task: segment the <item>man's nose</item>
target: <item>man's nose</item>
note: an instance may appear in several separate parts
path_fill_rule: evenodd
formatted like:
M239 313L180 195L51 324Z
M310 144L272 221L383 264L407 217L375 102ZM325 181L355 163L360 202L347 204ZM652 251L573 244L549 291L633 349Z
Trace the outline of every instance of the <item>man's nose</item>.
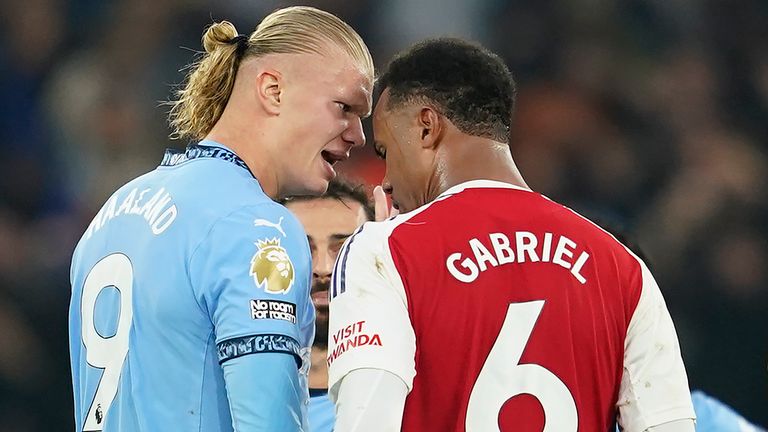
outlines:
M322 251L318 251L313 258L313 277L321 279L330 278L332 273L333 267L335 262L335 258L328 251L324 250Z
M359 147L365 144L366 140L363 129L362 122L360 117L355 116L350 122L347 128L344 132L342 136L343 139L354 147Z

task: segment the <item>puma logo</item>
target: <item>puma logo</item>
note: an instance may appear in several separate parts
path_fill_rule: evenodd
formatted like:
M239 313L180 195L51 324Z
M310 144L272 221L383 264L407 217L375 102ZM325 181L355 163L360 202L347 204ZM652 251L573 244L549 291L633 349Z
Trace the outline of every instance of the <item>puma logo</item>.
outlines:
M287 237L285 232L281 226L282 220L283 222L283 217L280 217L277 223L271 222L265 219L254 219L254 226L263 226L275 228L277 230L281 233L283 237Z

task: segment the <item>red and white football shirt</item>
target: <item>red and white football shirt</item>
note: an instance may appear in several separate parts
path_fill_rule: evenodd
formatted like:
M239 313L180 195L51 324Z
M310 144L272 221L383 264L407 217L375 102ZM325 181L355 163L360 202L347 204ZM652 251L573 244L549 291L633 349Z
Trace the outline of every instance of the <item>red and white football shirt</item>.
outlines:
M333 398L343 376L359 368L384 369L401 378L410 390L404 409L402 431L608 431L618 418L624 430L637 431L678 419L695 418L675 330L658 286L645 265L610 235L576 213L536 193L504 183L481 180L452 187L428 205L385 222L364 224L346 243L338 257L331 290L329 350L329 386Z

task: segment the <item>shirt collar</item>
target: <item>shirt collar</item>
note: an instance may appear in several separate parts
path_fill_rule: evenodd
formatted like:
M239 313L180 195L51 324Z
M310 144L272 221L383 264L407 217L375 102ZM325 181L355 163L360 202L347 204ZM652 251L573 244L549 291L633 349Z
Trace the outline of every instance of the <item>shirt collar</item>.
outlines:
M438 195L437 199L443 198L463 191L466 189L477 188L499 188L521 190L521 191L532 192L530 189L504 182L492 180L480 179L476 180L471 180L455 185Z
M223 144L213 140L209 139L204 139L197 143L198 144L196 145L222 148L234 153L229 147Z
M246 163L235 153L223 144L210 140L203 140L196 144L189 144L184 151L180 151L173 149L167 149L159 166L175 166L186 162L193 159L204 158L214 158L223 160L231 163L243 169L250 175L255 178Z

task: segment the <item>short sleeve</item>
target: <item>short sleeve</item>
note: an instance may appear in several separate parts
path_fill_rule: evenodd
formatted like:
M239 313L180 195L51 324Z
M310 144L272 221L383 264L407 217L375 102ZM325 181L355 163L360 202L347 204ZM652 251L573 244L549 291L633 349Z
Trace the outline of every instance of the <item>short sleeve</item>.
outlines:
M386 223L368 222L346 241L337 259L332 280L330 309L328 355L330 396L334 400L338 390L337 385L348 373L356 369L369 368L385 370L401 378L411 390L415 371L415 337L408 313L407 300L402 280L394 264L388 244L388 230Z
M217 221L191 256L189 267L190 277L197 301L208 314L214 326L216 344L220 363L245 355L270 352L292 354L300 367L302 354L311 343L308 339L306 329L313 325L314 315L306 313L309 300L310 254L305 233L296 219L282 206L270 203L242 208Z
M626 431L643 431L651 427L682 419L695 419L687 378L675 329L658 285L645 264L640 263L642 270L642 289L638 303L629 325L625 341L624 372L620 386L618 402L619 416L619 423Z

